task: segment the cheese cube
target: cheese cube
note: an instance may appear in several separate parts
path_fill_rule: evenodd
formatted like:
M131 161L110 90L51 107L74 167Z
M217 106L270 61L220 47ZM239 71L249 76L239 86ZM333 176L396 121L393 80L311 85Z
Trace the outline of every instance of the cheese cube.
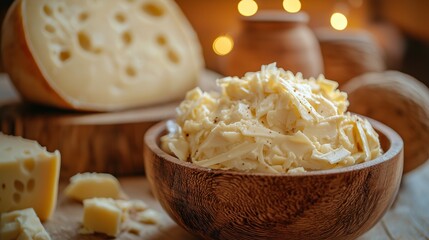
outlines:
M0 239L5 240L13 240L17 239L28 240L49 240L51 239L49 235L45 230L39 219L36 214L32 208L28 208L23 210L17 210L7 213L1 214L0 223Z
M117 205L113 199L105 198L93 198L91 199L87 199L83 201L84 207L83 225L87 233L88 232L96 232L103 233L109 236L116 236L119 232L121 224L122 211Z
M47 152L45 148L41 146L35 141L27 140L20 137L8 136L0 133L0 213L27 208L34 208L34 210L42 221L47 220L53 213L56 204L58 183L60 164L60 154L57 150L53 153Z
M65 192L67 196L78 200L82 200L90 198L112 198L116 199L120 197L121 191L119 181L113 176L109 174L103 173L80 173L82 174L77 174L70 179L71 183L66 187Z

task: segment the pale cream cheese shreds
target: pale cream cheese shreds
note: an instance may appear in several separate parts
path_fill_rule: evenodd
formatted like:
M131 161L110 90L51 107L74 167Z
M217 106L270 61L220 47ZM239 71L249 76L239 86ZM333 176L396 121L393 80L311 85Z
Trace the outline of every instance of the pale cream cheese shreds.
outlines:
M227 77L217 81L222 93L208 93L196 88L188 92L186 98L177 109L176 122L171 121L167 123L169 134L161 138L162 148L166 151L184 161L188 161L201 166L216 169L227 169L250 172L287 173L336 168L369 161L379 156L382 152L377 134L367 120L346 112L348 104L346 93L338 90L338 84L321 76L316 79L303 79L300 73L296 75L270 64L262 67L261 72L247 73L243 78Z

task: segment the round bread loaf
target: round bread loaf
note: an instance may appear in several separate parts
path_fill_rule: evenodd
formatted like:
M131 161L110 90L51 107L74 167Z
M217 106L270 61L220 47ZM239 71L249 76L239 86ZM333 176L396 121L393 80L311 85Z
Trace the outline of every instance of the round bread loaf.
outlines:
M190 24L173 0L96 0L92 1L82 0L17 0L10 8L3 24L2 45L2 54L5 69L23 98L31 102L68 109L99 111L115 110L148 105L182 98L186 92L196 86L199 75L204 65L199 42Z
M429 157L429 89L422 83L407 74L395 71L387 71L380 73L368 73L357 77L349 81L342 89L348 93L350 104L349 111L364 115L382 122L389 126L399 133L404 141L404 172L409 172L424 163Z

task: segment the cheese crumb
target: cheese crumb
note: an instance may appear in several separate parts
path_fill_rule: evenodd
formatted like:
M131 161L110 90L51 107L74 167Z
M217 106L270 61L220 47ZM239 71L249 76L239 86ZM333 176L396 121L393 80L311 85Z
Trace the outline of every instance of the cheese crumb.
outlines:
M262 66L261 71L247 73L243 78L227 77L216 81L222 92L203 92L198 88L189 91L185 99L177 109L176 121L167 123L168 134L161 138L162 149L184 161L189 161L200 166L217 169L228 169L248 172L293 173L342 167L356 164L371 160L381 155L382 152L377 134L367 120L346 112L348 105L347 94L338 90L338 83L324 78L321 74L318 78L303 79L301 74L294 74L279 68L274 64Z

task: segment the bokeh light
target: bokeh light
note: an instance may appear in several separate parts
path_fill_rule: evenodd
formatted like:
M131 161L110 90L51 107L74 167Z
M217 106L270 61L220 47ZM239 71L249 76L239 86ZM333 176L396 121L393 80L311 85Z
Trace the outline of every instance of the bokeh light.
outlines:
M251 16L255 14L258 11L258 7L257 3L253 0L241 0L238 4L238 10L241 15L246 16Z
M344 14L336 12L331 15L330 22L332 27L337 30L343 30L347 27L348 23L347 17Z
M233 37L231 37L227 35L222 35L224 36L219 36L214 40L213 45L213 49L216 54L221 56L226 55L233 49L234 42L232 38Z
M301 9L301 4L300 0L284 0L283 3L283 7L287 12L292 13L296 13L300 11Z

